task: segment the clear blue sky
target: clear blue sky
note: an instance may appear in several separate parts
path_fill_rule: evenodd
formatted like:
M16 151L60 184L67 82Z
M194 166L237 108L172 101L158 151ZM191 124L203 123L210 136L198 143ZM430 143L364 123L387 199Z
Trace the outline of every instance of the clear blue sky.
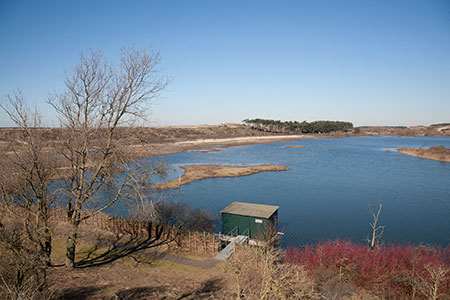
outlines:
M0 96L4 99L6 94L17 88L21 89L28 100L37 102L49 126L58 126L58 122L50 108L45 103L48 93L62 89L62 73L78 62L80 52L92 48L101 49L110 61L117 61L121 46L132 44L142 47L150 44L161 52L163 70L174 80L152 110L153 125L197 124L216 124L226 122L239 122L245 118L268 118L286 120L338 120L351 121L356 125L426 125L442 122L450 122L450 1L379 0L331 1L320 0L300 1L169 1L28 1L0 0ZM9 119L0 112L0 126L11 126Z

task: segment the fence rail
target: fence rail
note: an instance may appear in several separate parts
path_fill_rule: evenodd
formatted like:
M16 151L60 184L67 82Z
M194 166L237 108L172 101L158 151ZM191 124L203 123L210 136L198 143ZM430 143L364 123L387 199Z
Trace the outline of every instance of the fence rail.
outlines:
M189 231L183 230L170 225L164 224L160 222L135 220L136 219L112 216L102 213L94 214L82 221L81 225L94 226L95 228L111 232L115 234L128 235L133 238L138 239L155 239L165 241L169 247L178 251L184 251L207 254L213 257L220 251L222 244L220 236L213 233ZM50 211L50 222L67 222L66 213L64 209L55 208ZM88 211L85 216L89 215Z

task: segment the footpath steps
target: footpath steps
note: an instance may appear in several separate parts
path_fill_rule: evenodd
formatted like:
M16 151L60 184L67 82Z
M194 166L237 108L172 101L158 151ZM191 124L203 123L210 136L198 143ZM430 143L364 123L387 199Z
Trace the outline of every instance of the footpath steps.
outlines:
M240 235L232 239L232 240L219 254L215 256L215 259L223 261L229 260L227 259L233 254L234 250L235 244L241 244L248 240L248 236L244 235Z

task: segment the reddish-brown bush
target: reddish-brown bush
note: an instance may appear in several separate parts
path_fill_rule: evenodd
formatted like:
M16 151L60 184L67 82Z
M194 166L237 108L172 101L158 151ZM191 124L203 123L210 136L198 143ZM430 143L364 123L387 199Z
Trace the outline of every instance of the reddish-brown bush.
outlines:
M287 249L285 260L289 263L300 264L314 276L317 272L330 271L343 280L383 298L426 298L433 299L432 294L450 296L450 248L425 246L401 245L378 246L373 250L366 246L348 241L337 240L320 243L314 246L305 246L301 248L291 247Z

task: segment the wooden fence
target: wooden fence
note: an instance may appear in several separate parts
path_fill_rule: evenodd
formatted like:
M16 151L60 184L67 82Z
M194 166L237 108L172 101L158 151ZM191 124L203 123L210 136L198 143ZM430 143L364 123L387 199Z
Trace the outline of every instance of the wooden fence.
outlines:
M134 239L155 239L166 243L170 248L178 250L206 254L214 256L220 251L221 245L220 236L213 233L189 231L177 228L173 226L151 221L141 221L128 218L124 218L107 215L108 214L99 213L91 216L82 221L82 225L90 226L116 234L127 235ZM52 221L66 222L66 214L64 209L52 209L50 215Z

